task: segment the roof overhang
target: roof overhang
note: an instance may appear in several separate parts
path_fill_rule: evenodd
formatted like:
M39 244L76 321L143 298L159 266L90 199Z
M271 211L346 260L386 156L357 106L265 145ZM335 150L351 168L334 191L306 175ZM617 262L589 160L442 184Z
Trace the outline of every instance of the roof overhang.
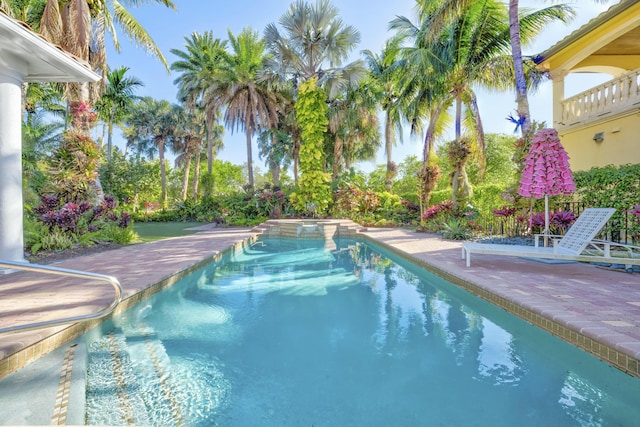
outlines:
M17 70L24 75L24 81L29 82L97 82L101 77L94 72L86 65L62 49L50 43L42 37L31 30L26 26L11 18L0 10L0 68L8 68Z
M640 68L640 2L636 0L622 0L617 4L613 6L559 42L540 54L536 61L543 70L554 72L599 72L616 75L635 69Z

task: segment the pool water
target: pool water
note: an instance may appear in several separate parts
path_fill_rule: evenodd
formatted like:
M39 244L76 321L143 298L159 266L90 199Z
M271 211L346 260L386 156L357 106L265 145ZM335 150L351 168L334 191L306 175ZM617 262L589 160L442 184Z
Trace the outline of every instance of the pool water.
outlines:
M289 239L266 239L227 255L223 261L208 265L87 335L89 362L87 385L87 423L96 425L281 426L635 426L640 424L640 381L616 369L427 272L376 247L356 240L312 241Z

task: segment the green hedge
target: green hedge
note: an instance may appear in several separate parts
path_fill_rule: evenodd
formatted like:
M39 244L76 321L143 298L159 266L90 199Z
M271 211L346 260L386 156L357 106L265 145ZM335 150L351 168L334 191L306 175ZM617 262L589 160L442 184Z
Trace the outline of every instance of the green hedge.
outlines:
M611 207L615 208L619 211L623 211L631 208L636 205L640 204L640 164L634 165L625 165L617 167L611 165L603 167L593 168L588 171L582 171L574 172L574 179L577 189L576 194L579 200L589 207Z

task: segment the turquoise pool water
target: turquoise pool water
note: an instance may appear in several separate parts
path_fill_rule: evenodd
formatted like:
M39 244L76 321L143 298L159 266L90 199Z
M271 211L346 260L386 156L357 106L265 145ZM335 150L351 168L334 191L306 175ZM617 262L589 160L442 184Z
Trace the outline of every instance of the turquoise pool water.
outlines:
M415 266L366 243L346 240L326 242L267 238L200 269L172 287L147 300L88 335L87 423L108 425L277 426L638 426L640 422L640 381L551 336Z

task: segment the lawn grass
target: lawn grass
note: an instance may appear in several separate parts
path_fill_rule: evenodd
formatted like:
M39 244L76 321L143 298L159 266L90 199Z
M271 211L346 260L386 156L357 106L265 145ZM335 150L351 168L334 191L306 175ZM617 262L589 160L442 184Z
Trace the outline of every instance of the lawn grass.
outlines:
M148 242L192 234L199 232L196 230L189 230L189 228L196 227L204 224L203 223L195 222L136 222L134 225L134 230L138 235L139 237L136 243Z

